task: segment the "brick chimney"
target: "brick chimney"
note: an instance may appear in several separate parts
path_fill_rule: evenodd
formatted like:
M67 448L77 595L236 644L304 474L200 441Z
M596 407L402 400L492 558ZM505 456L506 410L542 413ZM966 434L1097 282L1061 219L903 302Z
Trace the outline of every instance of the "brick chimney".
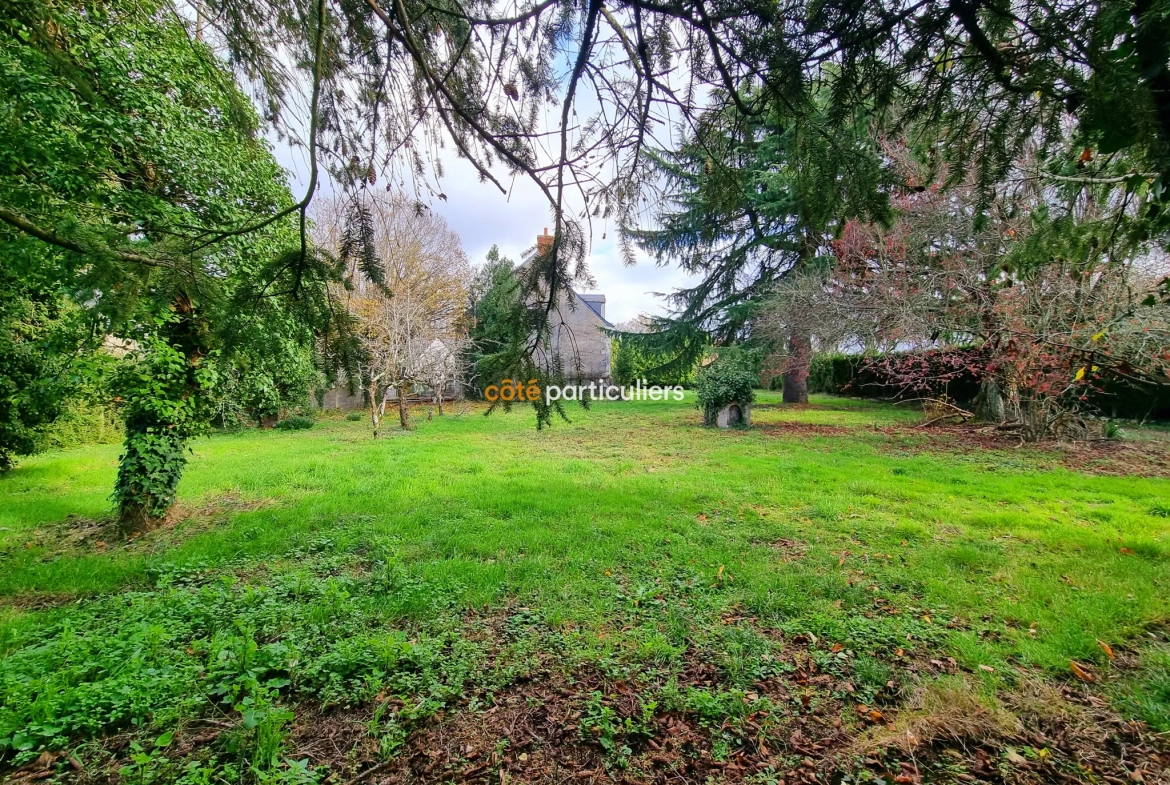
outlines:
M542 235L537 235L537 254L543 254L549 251L553 244L555 236L548 233L548 228L545 227Z

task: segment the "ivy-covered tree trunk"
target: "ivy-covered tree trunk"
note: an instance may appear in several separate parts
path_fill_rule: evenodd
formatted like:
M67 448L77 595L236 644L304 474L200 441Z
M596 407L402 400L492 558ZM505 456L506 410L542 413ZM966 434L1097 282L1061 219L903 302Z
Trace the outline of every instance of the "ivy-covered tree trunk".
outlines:
M186 438L170 428L171 424L147 411L140 409L126 418L126 437L114 492L119 503L118 520L122 532L127 535L147 531L166 515L174 500L176 488L186 463Z
M811 338L806 329L795 328L790 336L789 357L783 376L783 402L793 404L808 404L808 380L812 355Z
M213 371L203 362L207 355L206 330L190 299L180 294L172 304L172 310L158 334L141 338L136 358L122 369L117 384L123 407L126 434L113 496L117 504L119 528L127 535L147 531L166 515L175 500L176 490L187 460L187 441L205 428L206 391L213 382Z

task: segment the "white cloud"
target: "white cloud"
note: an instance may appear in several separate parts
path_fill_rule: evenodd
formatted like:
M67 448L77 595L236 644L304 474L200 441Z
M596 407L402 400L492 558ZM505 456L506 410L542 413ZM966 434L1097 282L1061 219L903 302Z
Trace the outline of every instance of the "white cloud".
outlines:
M432 206L461 237L464 247L473 263L481 263L492 245L497 244L503 255L518 261L526 250L535 244L536 236L552 224L547 201L537 187L525 178L518 178L512 183L503 183L511 189L508 195L501 194L493 184L480 182L476 171L466 160L445 163L445 176L441 184L448 200L435 200ZM652 292L669 292L678 287L693 284L697 279L672 266L658 268L646 254L637 252L638 263L631 268L623 264L619 252L615 228L612 224L594 222L591 228L590 249L587 264L596 284L594 288L576 287L583 292L594 292L606 295L606 316L612 322L626 321L642 313L666 314L665 303Z
M548 203L538 188L526 178L519 177L512 181L501 181L510 192L504 195L490 182L481 182L475 168L464 159L444 161L444 176L439 185L447 200L433 199L429 206L443 217L461 239L472 264L481 265L492 244L498 245L502 255L517 261L535 244L536 236L552 224ZM593 288L577 287L579 291L600 293L606 296L606 316L612 322L626 321L641 313L666 314L666 304L654 292L670 292L681 286L693 285L698 279L673 266L659 267L641 251L636 252L638 263L630 268L622 263L614 225L596 222L591 226L590 249L587 265L597 285ZM303 147L291 147L270 137L276 158L290 173L289 180L294 193L298 199L307 185L308 171L307 154ZM332 183L325 177L317 194L322 197L333 192Z

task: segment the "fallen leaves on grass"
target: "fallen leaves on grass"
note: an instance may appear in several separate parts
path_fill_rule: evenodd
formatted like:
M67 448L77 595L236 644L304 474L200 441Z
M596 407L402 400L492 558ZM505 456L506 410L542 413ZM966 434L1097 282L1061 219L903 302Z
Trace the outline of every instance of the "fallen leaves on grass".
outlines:
M889 782L957 781L1055 782L1075 764L1086 763L1108 783L1122 779L1166 783L1170 748L1138 723L1124 722L1099 696L1034 680L996 699L983 692L977 680L961 675L923 678L907 699L893 700L894 691L879 705L842 701L840 677L817 670L811 656L818 643L813 635L785 637L782 656L792 669L759 682L741 696L742 713L712 723L702 712L676 703L646 714L647 699L660 680L617 680L586 662L567 670L550 654L505 686L453 700L429 720L411 726L389 754L379 737L382 722L397 728L395 717L407 704L395 697L349 708L300 705L287 742L288 757L331 769L331 782L428 785L444 782L522 785L549 785L573 781L699 785L708 782L742 783L782 779L789 785L806 785L858 775L860 767ZM691 648L668 678L678 694L730 695L724 674L698 650ZM115 783L127 753L125 742L103 744L109 757L77 778L81 785ZM206 737L187 730L175 735L175 749L189 755L195 741L217 748L219 730ZM1003 762L1019 774L1004 779Z
M1076 678L1084 682L1090 683L1096 681L1095 675L1086 668L1075 661L1070 661L1070 669Z

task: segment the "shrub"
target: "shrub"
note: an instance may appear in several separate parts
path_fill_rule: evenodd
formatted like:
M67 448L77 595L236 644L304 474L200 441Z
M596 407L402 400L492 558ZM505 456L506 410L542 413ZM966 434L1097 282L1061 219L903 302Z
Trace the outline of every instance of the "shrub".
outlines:
M74 400L67 403L59 418L45 431L44 446L53 449L63 449L92 444L108 444L120 442L124 437L121 420L113 406L92 403L85 400Z
M312 389L323 384L323 378L315 365L312 351L291 341L274 341L272 350L240 352L220 363L220 379L214 391L215 407L214 421L218 427L233 428L275 420L282 410L302 408L309 403Z
M353 411L347 414L345 420L352 422L356 422L362 419L363 416L361 412Z
M312 428L315 423L312 418L305 416L293 416L275 423L275 427L282 430L304 430Z
M963 407L974 406L982 379L980 370L985 364L981 348L962 347L953 349L861 355L829 354L816 355L811 361L808 383L809 392L828 393L853 397L892 400L925 397L939 398L944 395ZM1113 419L1170 419L1170 387L1155 388L1115 377L1105 376L1084 392L1084 402L1090 410ZM906 378L917 378L921 384L915 388L907 385ZM778 376L772 383L778 387L780 380Z
M721 355L713 362L699 371L696 384L697 402L703 413L705 425L713 424L720 409L732 403L751 403L754 399L754 387L758 377L758 357L754 352L722 350Z

